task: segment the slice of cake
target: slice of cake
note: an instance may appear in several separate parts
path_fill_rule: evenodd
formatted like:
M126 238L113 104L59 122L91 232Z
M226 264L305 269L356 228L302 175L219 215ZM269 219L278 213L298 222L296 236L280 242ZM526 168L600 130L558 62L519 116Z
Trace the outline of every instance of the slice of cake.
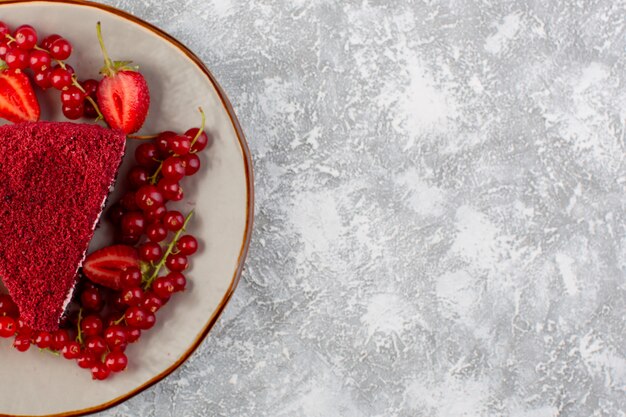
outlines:
M85 253L124 154L125 136L122 132L104 128L96 125L55 122L40 122L0 126L0 277L20 311L21 318L34 329L52 331L58 328L59 320L71 297L77 276L77 271L84 259Z

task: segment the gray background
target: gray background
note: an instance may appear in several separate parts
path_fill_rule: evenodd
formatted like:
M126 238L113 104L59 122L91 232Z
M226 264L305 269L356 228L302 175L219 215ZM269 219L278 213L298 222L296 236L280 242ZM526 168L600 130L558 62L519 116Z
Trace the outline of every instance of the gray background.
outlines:
M529 2L386 1L112 0L107 2L156 24L184 42L205 61L229 95L250 143L256 174L256 225L246 269L236 294L217 326L190 361L159 385L101 416L508 416L626 416L626 303L625 164L626 97L625 90L626 5L625 1Z

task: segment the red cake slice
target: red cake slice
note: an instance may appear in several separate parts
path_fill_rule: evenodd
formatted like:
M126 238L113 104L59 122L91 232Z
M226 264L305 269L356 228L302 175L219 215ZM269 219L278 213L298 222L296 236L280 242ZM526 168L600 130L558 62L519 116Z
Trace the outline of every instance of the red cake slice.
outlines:
M82 262L124 153L125 137L122 132L100 127L96 125L54 122L41 122L0 126L0 277L20 311L21 318L34 329L50 331L58 328L59 320L70 298L76 282L77 270Z

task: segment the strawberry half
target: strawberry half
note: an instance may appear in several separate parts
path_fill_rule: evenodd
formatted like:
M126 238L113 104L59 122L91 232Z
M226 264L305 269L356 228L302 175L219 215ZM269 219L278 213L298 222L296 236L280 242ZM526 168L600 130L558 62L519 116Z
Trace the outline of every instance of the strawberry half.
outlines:
M100 82L96 93L99 106L106 122L113 128L121 130L127 134L133 133L139 130L146 119L150 103L150 96L147 83L143 75L134 68L129 66L130 61L111 61L104 45L101 30L101 25L98 21L97 28L97 34L104 57L104 66L100 73L105 76Z
M40 107L28 77L20 70L9 70L0 71L0 117L15 123L26 122L33 122L38 121L40 114Z
M85 276L95 283L117 290L121 290L121 273L126 269L130 267L139 267L139 257L136 249L132 247L124 245L113 245L94 252L87 257L83 265L83 272Z

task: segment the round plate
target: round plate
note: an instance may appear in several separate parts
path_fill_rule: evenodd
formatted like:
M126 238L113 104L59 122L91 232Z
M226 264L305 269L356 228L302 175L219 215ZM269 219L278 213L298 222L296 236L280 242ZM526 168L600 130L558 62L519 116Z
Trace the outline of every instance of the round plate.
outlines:
M22 24L32 24L41 35L59 33L74 44L74 52L69 61L81 78L97 78L102 61L95 30L97 21L102 22L106 46L113 59L131 60L139 67L149 83L152 99L148 119L141 133L154 133L166 130L183 131L200 125L199 105L207 114L207 130L214 136L214 144L202 154L202 170L195 176L184 180L185 200L178 207L184 213L196 209L188 230L202 240L201 251L192 258L192 267L188 272L189 290L173 297L172 301L157 313L157 325L127 349L129 369L103 382L92 381L89 371L78 368L75 363L33 348L24 354L10 347L10 340L0 340L0 368L4 382L0 391L0 414L14 416L80 415L98 411L122 402L165 377L185 361L205 337L227 303L238 281L250 238L253 212L252 168L248 148L234 113L225 95L213 77L196 56L169 35L131 15L104 5L70 1L7 1L0 3L0 18L12 27ZM58 91L48 91L40 97L44 113L41 119L62 120ZM90 250L106 244L111 231L104 224L97 232ZM131 162L135 144L130 144L120 178Z

